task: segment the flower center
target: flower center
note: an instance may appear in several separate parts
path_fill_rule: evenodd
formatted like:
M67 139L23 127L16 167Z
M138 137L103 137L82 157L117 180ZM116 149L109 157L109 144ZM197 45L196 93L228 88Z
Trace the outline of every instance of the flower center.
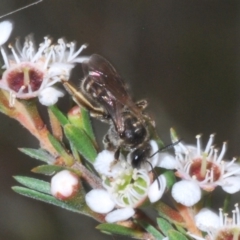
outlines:
M194 176L198 181L202 181L208 176L209 172L211 176L211 180L214 181L218 180L220 176L220 170L218 166L212 162L208 161L205 160L207 159L198 158L196 159L194 159L192 164L191 165L189 173L192 177ZM203 163L204 165L204 172L203 169Z
M13 69L9 69L7 72L6 79L9 86L9 88L18 93L20 90L20 92L27 93L33 91L37 91L40 87L42 83L43 79L43 72L38 69L37 68L30 65L20 65L22 66Z
M223 231L219 232L217 236L216 235L216 240L240 240L240 234L239 229L235 228L237 229L232 228L234 229L226 229Z

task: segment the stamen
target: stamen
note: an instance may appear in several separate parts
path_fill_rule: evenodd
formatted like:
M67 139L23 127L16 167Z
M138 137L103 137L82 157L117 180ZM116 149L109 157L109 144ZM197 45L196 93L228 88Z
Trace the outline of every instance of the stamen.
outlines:
M9 105L9 107L13 107L15 104L16 95L15 94L13 91L10 91Z
M214 151L214 147L212 145L210 148L210 151L208 155L208 159L211 159Z
M227 225L228 220L227 216L229 215L226 213L224 213L224 225Z
M235 204L236 216L236 225L240 225L240 214L238 204Z
M217 162L219 163L222 159L226 151L226 145L227 145L225 141L223 144L223 146L221 152L219 156L216 161Z
M224 224L223 211L224 210L220 208L219 211L220 225L221 226L225 225Z
M47 57L44 65L44 69L47 69L49 63L52 56L54 59L53 54L54 56L53 46L52 46L49 53L48 52Z
M44 40L45 40L43 44L40 44L40 46L38 51L35 55L31 60L31 62L35 62L47 47L49 47L51 43L51 40L49 38L45 37Z
M238 168L234 170L230 172L229 172L226 174L224 174L223 178L230 177L228 176L234 175L235 175L235 174L240 172L240 168Z
M59 47L59 61L61 62L63 60L65 51L66 51L66 45L63 39L61 38L62 39L58 39Z
M7 55L2 47L1 48L1 52L5 65L8 70L9 67L9 62L7 56Z
M218 151L218 149L214 149L214 154L213 161L216 162Z
M201 135L197 135L196 137L197 141L197 153L200 157L201 151L201 143L200 138L201 140Z
M21 62L15 51L15 50L12 45L9 45L9 47L11 50L16 62L19 63Z
M69 63L71 61L76 57L86 48L87 48L87 44L83 44L79 49L77 52L74 53L76 54L72 54L74 55L68 58Z
M214 136L216 135L212 134L211 134L208 142L204 152L207 153L209 152L209 150L211 147L214 140Z
M236 211L234 210L232 210L233 225L234 224L236 223Z

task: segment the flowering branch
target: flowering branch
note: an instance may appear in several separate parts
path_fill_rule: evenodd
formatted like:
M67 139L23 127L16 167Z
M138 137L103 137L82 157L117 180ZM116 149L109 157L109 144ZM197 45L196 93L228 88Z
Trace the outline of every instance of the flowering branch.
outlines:
M33 178L18 176L14 177L23 187L16 186L12 189L19 194L52 204L62 208L92 217L100 223L97 227L100 231L115 234L132 237L138 239L160 239L166 240L179 239L183 240L192 239L200 240L231 239L240 239L240 211L236 203L231 220L220 210L218 215L211 211L207 198L218 186L229 195L240 191L240 166L235 159L228 161L224 159L227 143L223 143L220 154L213 144L215 135L211 135L205 148L202 147L201 136L197 135L197 141L196 146L188 145L180 141L175 131L171 128L170 133L173 144L174 154L158 151L164 144L157 135L154 121L143 112L147 104L145 100L135 103L128 96L120 77L109 63L100 56L84 57L78 56L87 45L83 45L76 50L76 43L67 43L61 38L54 45L49 38L44 38L44 42L40 44L38 49L34 48L33 39L27 38L22 48L18 40L14 46L10 46L10 55L3 46L10 36L12 29L12 24L7 21L0 23L0 48L4 63L4 69L0 82L0 111L4 114L15 119L39 140L40 149L20 148L22 152L33 158L40 160L44 164L33 168L32 172L51 176L50 183ZM84 107L90 110L91 115L109 124L110 128L104 139L105 148L100 151L97 145L88 111ZM78 105L69 110L67 114L62 113L55 104L65 93L55 87L56 83L63 84ZM80 92L68 82L72 70L76 64L83 64L87 81L82 83L84 89ZM47 107L52 133L46 128L47 124L41 119L36 105L36 101ZM139 209L146 206L151 207L159 214L155 221ZM171 200L171 204L164 204L161 199L164 194ZM92 93L92 101L96 100L96 105L89 100L86 91ZM86 189L81 181L85 181L91 189ZM112 82L108 83L108 74L113 76ZM224 208L228 203L228 198L223 202ZM117 88L113 87L114 82L118 84ZM100 67L94 64L104 63ZM106 79L102 83L99 79ZM134 138L135 134L139 137ZM173 205L175 209L169 206Z

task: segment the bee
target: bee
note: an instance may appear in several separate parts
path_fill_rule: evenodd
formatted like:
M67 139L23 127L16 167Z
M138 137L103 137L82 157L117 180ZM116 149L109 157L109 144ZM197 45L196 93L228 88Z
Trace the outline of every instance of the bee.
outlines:
M67 81L63 81L63 85L73 98L74 101L79 105L89 110L91 116L99 119L110 124L110 128L105 136L103 141L107 149L115 151L115 159L118 159L120 152L130 152L130 160L133 168L140 168L142 163L146 162L149 157L150 157L152 149L150 143L150 133L155 127L154 121L147 115L143 113L143 112L147 106L147 101L143 100L135 103L130 96L123 80L112 65L107 60L101 56L96 54L92 54L87 61L82 63L84 75L85 76L81 83L80 92Z

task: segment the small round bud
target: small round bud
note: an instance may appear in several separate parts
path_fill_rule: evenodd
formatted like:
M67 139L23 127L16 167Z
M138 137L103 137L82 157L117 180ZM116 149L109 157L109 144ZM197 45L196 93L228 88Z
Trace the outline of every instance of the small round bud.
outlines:
M65 200L70 198L73 197L78 190L80 186L79 181L79 177L75 174L67 170L62 170L64 171L59 172L55 175L53 177L51 180L51 192L53 196L61 200Z

